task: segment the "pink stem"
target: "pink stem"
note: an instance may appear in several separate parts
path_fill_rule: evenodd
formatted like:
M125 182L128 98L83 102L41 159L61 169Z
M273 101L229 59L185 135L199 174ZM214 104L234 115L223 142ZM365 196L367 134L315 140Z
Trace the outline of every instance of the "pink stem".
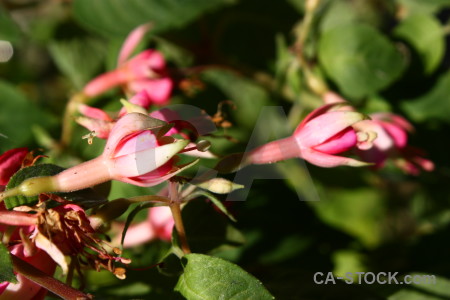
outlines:
M69 192L86 188L94 186L110 180L112 179L107 162L103 155L98 157L91 160L70 168L54 176L56 181L56 185L57 191L62 192Z
M22 212L14 211L0 211L0 223L8 225L19 226L29 226L36 225L37 223L37 215L34 215Z
M12 261L15 271L16 271L24 276L28 279L43 287L64 299L72 300L93 299L90 295L82 293L82 292L75 289L50 276L26 262L16 256L12 254L11 257Z
M118 69L102 74L95 78L86 85L83 90L84 94L89 97L95 97L101 94L110 89L123 84L127 81L127 74L121 69Z
M291 136L286 138L270 142L254 149L246 155L245 162L249 164L267 164L276 162L288 159L297 157L301 157L300 147L294 137Z

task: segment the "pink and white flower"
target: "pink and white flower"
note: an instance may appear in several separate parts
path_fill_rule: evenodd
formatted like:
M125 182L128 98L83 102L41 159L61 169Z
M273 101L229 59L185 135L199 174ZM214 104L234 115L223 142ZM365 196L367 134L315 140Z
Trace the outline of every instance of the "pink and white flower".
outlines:
M370 139L370 146L366 148L363 142L355 152L365 161L372 164L376 170L384 167L388 159L392 159L395 165L400 168L406 173L414 175L418 175L421 170L430 171L434 170L434 162L424 158L425 154L423 150L408 145L408 134L414 131L413 125L403 117L392 113L374 113L369 115L370 120L361 121L354 126L362 132L371 133L375 133L375 139ZM326 92L323 97L324 102L329 104L338 103L345 104L347 101L337 94L332 92ZM347 109L354 110L349 105Z
M102 155L81 164L68 169L54 176L29 178L16 187L2 193L3 198L19 194L27 196L51 192L68 192L91 187L110 180L116 180L140 186L152 186L164 182L181 171L190 164L183 166L175 166L175 155L185 148L189 141L182 139L177 139L164 135L169 128L166 122L138 113L129 113L119 119L112 129Z
M264 164L271 163L296 157L302 158L315 165L322 167L334 167L343 165L352 166L362 166L367 165L367 163L343 156L335 155L351 149L358 145L358 134L353 126L366 118L358 112L337 110L335 104L330 104L321 107L310 113L299 125L294 132L292 136L265 144L253 150L246 155L245 161L249 164Z

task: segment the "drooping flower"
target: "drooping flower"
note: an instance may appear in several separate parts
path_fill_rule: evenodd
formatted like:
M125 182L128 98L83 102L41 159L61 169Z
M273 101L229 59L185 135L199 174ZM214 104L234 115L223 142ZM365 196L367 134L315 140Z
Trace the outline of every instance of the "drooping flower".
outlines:
M38 216L16 211L7 211L4 203L0 203L0 231L3 237L2 243L8 248L9 252L49 275L53 274L55 270L56 264L45 251L34 247L31 243L28 242L28 238L32 232L36 229L37 217ZM0 282L0 299L44 299L47 292L44 288L28 279L19 273L16 276L18 283ZM22 164L28 153L28 148L16 148L5 152L0 157L0 190L4 190L2 186L6 186L13 174L21 168ZM8 231L7 237L3 236Z
M389 113L378 113L370 115L371 119L361 122L360 127L368 128L377 133L377 137L373 143L373 148L366 150L358 150L357 154L365 161L373 163L376 169L382 168L390 157L397 166L407 173L413 175L418 175L421 170L431 171L435 168L433 162L422 157L426 154L422 150L408 145L408 132L413 131L413 126L407 120L400 116Z
M118 119L127 113L125 107L118 112L106 112L98 108L92 107L81 103L77 105L78 111L83 115L76 118L76 122L90 130L95 132L95 136L102 139L107 139L114 125ZM146 110L150 107L151 101L147 93L142 91L130 98L129 103L133 104L135 108L135 112L140 112L146 114Z
M168 103L173 86L173 81L168 75L164 58L158 51L149 49L142 52L130 58L132 53L150 27L149 25L141 25L131 32L123 44L118 60L118 65L116 69L98 76L88 83L83 90L84 94L89 97L95 97L114 87L123 86L127 92L134 94L144 90L148 94L152 104L163 105Z
M68 192L87 188L111 180L117 180L140 186L151 186L161 183L180 172L184 166L176 166L174 156L186 147L189 141L181 139L178 140L164 135L167 130L167 123L140 113L131 113L125 115L114 125L102 154L98 157L68 169L54 176L38 177L27 179L18 186L2 193L2 198L20 194L28 196L49 192Z
M265 144L253 150L246 154L245 163L250 164L264 164L271 163L296 157L302 158L311 163L321 167L334 167L342 165L353 166L363 166L368 164L348 157L335 155L351 149L358 145L359 136L353 126L357 123L365 119L365 116L357 112L336 110L336 104L330 104L321 107L315 110L308 115L295 130L292 136Z
M64 200L53 194L51 199L66 203L47 210L42 203L48 200L49 195L41 194L39 198L41 203L33 207L18 207L19 211L7 211L2 203L0 203L0 230L10 232L6 239L3 239L11 254L13 254L49 275L54 273L56 265L60 266L64 275L69 273L69 256L78 270L81 263L98 271L102 268L108 270L121 279L125 277L123 268L116 268L115 262L130 263L129 259L116 256L117 251L113 254L109 254L105 247L105 243L96 235L96 231L91 225L90 221L84 210L79 206ZM0 299L15 299L21 295L26 299L43 299L46 291L35 283L27 279L19 273L17 276L18 284L1 283L0 289L6 289ZM13 226L10 230L6 228Z
M392 113L374 113L369 115L370 119L359 122L354 126L363 132L371 132L375 133L376 139L370 139L370 147L364 147L364 142L355 152L365 161L373 164L373 167L377 169L384 167L388 159L392 159L395 164L404 171L409 174L418 175L421 170L430 171L434 170L434 165L432 161L424 158L425 154L423 150L408 145L408 134L414 131L413 125L403 117ZM332 92L326 92L323 97L324 102L329 104L338 103L346 103L346 100L341 97L337 94ZM354 110L354 109L347 105L347 110Z
M96 137L104 139L108 138L112 128L119 118L130 112L136 112L148 115L153 118L158 119L171 124L172 128L165 135L181 134L185 139L195 140L198 136L215 130L215 127L210 116L203 111L199 110L191 109L185 118L181 115L184 111L180 112L169 108L162 108L148 113L147 111L151 102L148 96L145 92L140 92L132 97L129 101L122 100L123 108L118 112L106 112L98 108L92 107L82 104L78 104L78 111L83 115L76 118L76 122L90 130L95 132ZM182 133L186 131L190 134Z
M18 283L12 283L6 282L0 283L0 300L19 299L30 299L39 300L44 299L47 293L47 290L39 285L28 279L20 273L16 275ZM27 253L25 246L21 243L9 247L10 253L30 264L48 275L53 275L56 265L50 256L44 251L40 249L36 249L33 254Z

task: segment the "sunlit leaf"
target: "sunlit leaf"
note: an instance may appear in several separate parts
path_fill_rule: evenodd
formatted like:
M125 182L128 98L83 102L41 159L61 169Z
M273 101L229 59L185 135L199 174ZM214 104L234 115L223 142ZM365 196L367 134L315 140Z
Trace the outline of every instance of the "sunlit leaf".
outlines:
M406 65L405 60L395 47L388 39L375 29L367 25L354 23L336 27L325 32L320 40L319 53L319 57L321 65L325 70L328 75L339 87L342 92L347 96L353 98L358 98L370 95L387 87L396 80L400 76Z
M181 276L175 288L178 291L185 297L192 300L199 299L256 299L260 300L267 299L275 299L264 287L261 282L235 264L219 258L198 254L189 254L184 257L187 261L184 267L184 272Z

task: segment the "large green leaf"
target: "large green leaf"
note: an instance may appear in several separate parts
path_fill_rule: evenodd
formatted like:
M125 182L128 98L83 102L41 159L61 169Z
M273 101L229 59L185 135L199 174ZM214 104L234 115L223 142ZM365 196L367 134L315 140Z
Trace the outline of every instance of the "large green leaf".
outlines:
M245 271L238 266L222 259L214 257L198 254L190 254L185 256L187 262L184 268L184 272L181 276L175 288L178 291L185 297L192 300L197 299L256 299L260 300L267 299L275 299L264 287L261 282Z
M404 39L413 46L421 57L422 63L424 64L425 72L430 73L436 69L443 57L445 45L444 37L444 33L441 25L437 19L431 15L419 14L409 17L400 23L400 25L396 28L395 33L399 37Z
M437 119L442 121L449 122L450 106L450 71L441 76L431 91L419 98L404 101L402 105L403 110L407 113L410 118L417 122L422 122L428 119Z
M16 147L23 146L31 141L32 137L32 132L31 128L33 124L38 124L45 128L53 119L45 113L27 99L20 91L10 84L0 80L0 147L0 152Z
M111 36L118 35L125 35L140 24L151 22L154 24L154 30L158 32L181 27L194 20L201 15L227 4L232 4L236 0L149 0L145 1L139 0L74 0L74 12L75 16L82 24L91 29L102 34Z
M17 283L17 280L15 276L13 271L12 264L9 252L7 248L0 241L0 283L6 281L14 283Z
M319 50L319 58L322 66L330 77L339 87L342 92L347 96L354 98L364 97L379 91L387 87L400 76L405 67L405 61L402 56L388 39L375 29L367 25L353 23L336 27L324 33L320 41Z

